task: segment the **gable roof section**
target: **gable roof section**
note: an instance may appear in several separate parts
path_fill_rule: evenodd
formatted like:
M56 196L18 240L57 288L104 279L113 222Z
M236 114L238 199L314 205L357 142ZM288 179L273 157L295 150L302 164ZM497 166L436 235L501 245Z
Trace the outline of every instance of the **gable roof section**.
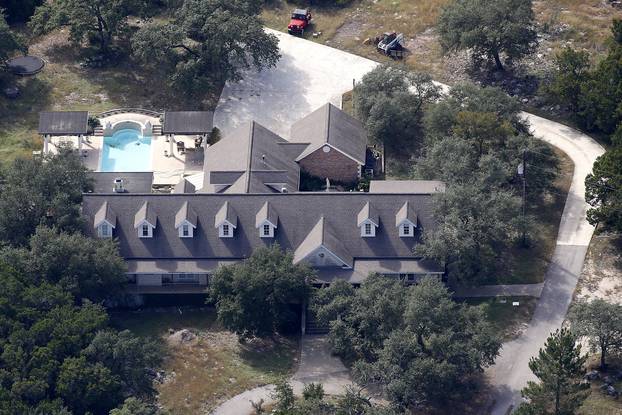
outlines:
M301 147L289 146L286 140L256 122L252 121L237 128L228 136L206 149L205 154L204 186L201 192L212 193L216 190L215 185L230 186L224 193L272 193L276 184L279 189L284 187L291 192L297 191L300 169L294 155Z
M97 211L94 216L94 226L97 227L103 222L106 221L114 228L116 227L116 215L110 207L108 202L104 201L101 206Z
M83 135L87 133L88 129L88 111L57 111L53 112L39 112L39 123L38 130L39 134L48 135Z
M291 142L309 143L308 147L297 157L296 161L300 161L323 146L327 144L348 156L361 165L365 164L366 159L367 137L362 123L333 105L329 103L324 105L302 119L293 124L291 128Z
M195 193L196 189L194 185L189 181L185 178L182 178L174 187L172 191L172 193L182 193L180 194L187 193Z
M371 221L377 228L379 225L379 217L378 213L374 207L369 203L371 202L366 202L362 209L359 212L357 218L357 226L360 227L366 221Z
M179 228L183 223L185 221L192 225L195 229L197 225L197 215L193 209L189 206L189 202L185 201L175 216L175 228Z
M145 201L140 208L136 213L134 219L134 228L138 228L142 222L146 222L155 228L157 220L157 216L151 206L150 206L148 201Z
M296 249L294 253L294 264L304 260L319 248L323 247L332 253L342 261L347 266L352 267L354 262L353 258L327 222L326 218L323 215L310 231L305 238Z
M407 200L402 206L396 215L396 226L399 226L406 221L408 221L417 227L417 214L412 205Z
M278 222L278 215L275 210L267 200L262 206L256 216L255 225L258 229L266 220L276 227Z
M162 131L165 134L183 134L187 135L194 134L202 134L209 133L213 127L213 112L209 111L168 111L164 113L164 121Z
M224 203L218 211L215 216L215 221L214 226L218 227L224 223L225 221L231 224L235 229L237 226L237 214L230 205L229 201L225 201Z

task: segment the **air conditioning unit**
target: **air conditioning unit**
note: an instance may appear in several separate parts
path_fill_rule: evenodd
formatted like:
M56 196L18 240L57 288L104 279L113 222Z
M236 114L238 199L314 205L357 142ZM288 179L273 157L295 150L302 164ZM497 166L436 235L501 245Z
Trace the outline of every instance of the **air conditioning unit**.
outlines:
M116 193L123 193L125 192L124 183L123 179L121 178L115 178L113 184L113 192Z

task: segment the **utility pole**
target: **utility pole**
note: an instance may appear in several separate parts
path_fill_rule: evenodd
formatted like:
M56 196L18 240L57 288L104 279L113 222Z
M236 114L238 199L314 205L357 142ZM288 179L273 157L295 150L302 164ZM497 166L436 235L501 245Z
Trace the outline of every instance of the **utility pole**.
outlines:
M521 177L523 186L522 187L522 215L523 223L522 228L523 226L522 233L522 242L523 246L527 246L526 241L526 180L526 149L523 149L522 156L522 161L518 168L518 173Z

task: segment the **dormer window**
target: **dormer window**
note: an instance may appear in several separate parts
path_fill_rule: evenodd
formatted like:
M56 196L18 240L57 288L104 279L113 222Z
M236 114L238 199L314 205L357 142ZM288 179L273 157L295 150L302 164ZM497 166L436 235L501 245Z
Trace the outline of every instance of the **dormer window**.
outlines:
M189 226L187 224L183 224L185 225L182 225L182 236L187 237L189 236Z
M193 236L194 226L186 222L184 222L178 227L179 237L182 238L192 238Z
M223 223L219 228L219 237L224 238L229 238L233 237L233 229L231 224L227 223Z
M150 224L146 223L143 223L139 228L139 235L137 235L141 238L152 238L153 234L153 228Z
M361 224L360 229L361 227L361 236L364 237L375 237L376 229L376 225L370 221L365 221L365 222Z
M157 221L157 216L154 211L151 207L148 202L144 202L143 204L136 214L134 218L134 226L137 232L139 238L152 238L154 229L156 225Z
M400 224L399 231L399 236L402 237L414 237L414 227L411 223L407 222Z
M269 223L264 223L260 228L260 237L263 238L273 238L274 236L274 226Z
M179 238L193 238L193 232L197 225L197 216L193 209L190 207L188 202L186 201L177 213L175 219L175 227L178 231Z
M112 226L106 222L102 222L97 228L98 236L100 238L111 238L112 236Z

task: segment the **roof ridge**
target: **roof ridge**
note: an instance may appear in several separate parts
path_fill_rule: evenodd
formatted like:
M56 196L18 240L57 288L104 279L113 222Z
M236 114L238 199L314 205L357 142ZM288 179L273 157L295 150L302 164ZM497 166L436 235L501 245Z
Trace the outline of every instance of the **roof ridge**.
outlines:
M249 193L250 185L250 176L252 160L252 152L254 139L255 121L251 119L250 123L249 136L248 152L247 161L247 168L246 172L247 172L245 179L246 183L245 184L245 191Z
M327 111L326 122L325 131L326 143L330 143L330 132L331 108L332 104L330 102L326 104Z

